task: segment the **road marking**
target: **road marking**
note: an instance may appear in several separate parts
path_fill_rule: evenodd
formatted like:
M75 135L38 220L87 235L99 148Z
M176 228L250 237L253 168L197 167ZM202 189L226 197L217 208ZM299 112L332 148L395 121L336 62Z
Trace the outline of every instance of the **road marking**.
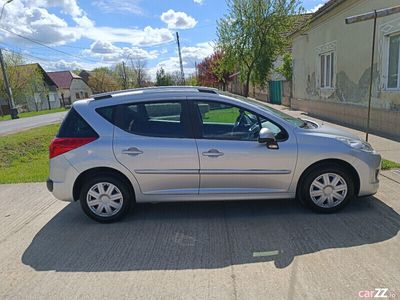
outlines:
M275 250L273 251L269 251L257 252L253 252L253 257L263 257L274 256L279 254L279 250Z
M400 175L400 170L393 170L392 172L397 175Z

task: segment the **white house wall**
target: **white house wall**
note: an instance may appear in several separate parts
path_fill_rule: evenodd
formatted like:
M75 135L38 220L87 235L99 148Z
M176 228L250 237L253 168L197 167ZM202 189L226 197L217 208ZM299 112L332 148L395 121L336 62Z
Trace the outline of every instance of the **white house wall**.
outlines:
M368 92L370 73L371 49L373 20L348 25L344 23L346 17L360 14L400 4L399 0L348 0L312 23L307 31L294 37L292 51L294 61L293 80L293 93L292 106L308 111L317 115L324 116L331 120L349 124L355 127L365 127L366 115L365 111L368 103ZM393 134L393 128L400 128L400 90L391 90L387 89L388 34L400 33L400 13L378 19L376 50L373 81L372 108L373 106L372 126L378 133ZM320 60L319 55L328 52L334 52L334 71L332 88L321 88ZM400 137L400 133L393 135Z

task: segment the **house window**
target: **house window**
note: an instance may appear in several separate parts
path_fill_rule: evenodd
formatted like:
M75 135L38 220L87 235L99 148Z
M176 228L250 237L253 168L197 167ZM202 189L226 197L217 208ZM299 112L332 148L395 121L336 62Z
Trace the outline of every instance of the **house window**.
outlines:
M320 61L320 87L323 88L333 88L334 86L333 82L334 78L334 52L327 52L329 53L324 53L319 55Z
M89 93L85 92L85 98L89 98L88 94Z
M56 100L56 94L54 93L49 93L49 101L51 102L55 102Z
M398 34L389 37L389 50L388 73L388 88L396 89L400 89L400 34Z
M78 93L76 93L76 99L80 99L80 94Z

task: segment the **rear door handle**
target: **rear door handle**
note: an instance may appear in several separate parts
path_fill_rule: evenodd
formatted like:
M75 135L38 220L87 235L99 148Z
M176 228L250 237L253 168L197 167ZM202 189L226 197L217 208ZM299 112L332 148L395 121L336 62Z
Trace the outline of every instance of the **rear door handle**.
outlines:
M130 147L130 148L122 150L122 153L125 154L134 156L139 155L143 153L143 151L142 151L136 147Z
M215 149L211 149L206 152L202 152L202 155L204 156L213 157L217 157L225 155L223 154L225 153L218 151L220 150Z

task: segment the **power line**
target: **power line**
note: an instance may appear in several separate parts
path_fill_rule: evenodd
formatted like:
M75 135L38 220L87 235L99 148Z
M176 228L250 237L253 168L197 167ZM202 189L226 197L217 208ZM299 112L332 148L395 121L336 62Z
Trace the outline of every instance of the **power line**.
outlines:
M0 29L4 31L15 35L21 38L31 42L42 46L49 49L63 54L66 55L80 59L85 60L96 63L99 61L97 61L86 58L81 57L58 49L54 48L36 40L24 36L7 29L0 27Z

